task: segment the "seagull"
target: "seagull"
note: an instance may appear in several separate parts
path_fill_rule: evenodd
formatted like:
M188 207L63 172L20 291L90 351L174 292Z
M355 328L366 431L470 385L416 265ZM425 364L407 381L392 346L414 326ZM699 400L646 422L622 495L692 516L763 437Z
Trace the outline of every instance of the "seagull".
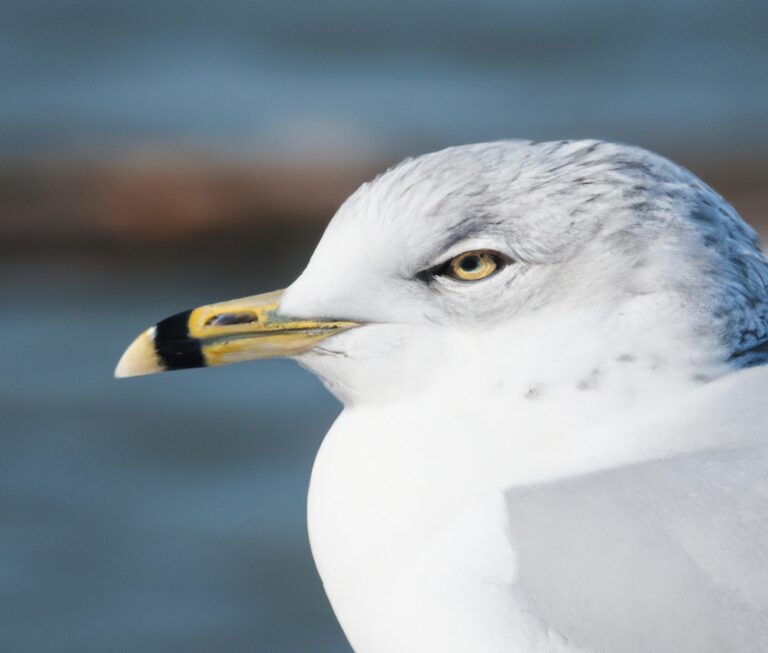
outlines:
M689 171L642 148L594 140L543 142L507 140L451 148L404 161L362 186L344 202L329 225L303 273L286 290L201 307L169 317L141 334L126 351L115 370L118 377L280 356L291 357L317 375L344 406L318 451L309 486L308 519L311 548L330 602L356 653L708 653L768 651L768 264L755 233L723 198Z

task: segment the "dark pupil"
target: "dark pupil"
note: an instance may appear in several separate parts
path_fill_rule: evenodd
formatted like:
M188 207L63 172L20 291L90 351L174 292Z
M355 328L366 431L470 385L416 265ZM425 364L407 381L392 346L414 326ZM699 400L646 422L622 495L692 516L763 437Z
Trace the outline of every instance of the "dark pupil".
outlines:
M471 272L476 270L480 266L480 262L479 257L475 256L469 256L462 259L460 263L460 267L463 271L467 272Z

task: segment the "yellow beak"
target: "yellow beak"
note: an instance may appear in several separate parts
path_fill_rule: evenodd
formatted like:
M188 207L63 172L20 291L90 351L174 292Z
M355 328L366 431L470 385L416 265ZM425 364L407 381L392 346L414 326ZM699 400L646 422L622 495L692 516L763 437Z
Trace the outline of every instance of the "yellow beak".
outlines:
M320 341L344 330L361 325L357 322L336 321L298 320L277 315L282 290L205 306L182 312L165 319L139 335L123 354L115 370L115 376L119 378L179 369L220 365L256 359L293 356L310 350Z

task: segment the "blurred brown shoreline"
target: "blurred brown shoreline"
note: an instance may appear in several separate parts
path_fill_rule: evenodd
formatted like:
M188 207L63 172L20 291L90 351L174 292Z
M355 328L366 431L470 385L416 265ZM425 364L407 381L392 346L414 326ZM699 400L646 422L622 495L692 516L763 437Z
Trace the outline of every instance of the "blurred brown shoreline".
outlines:
M214 160L170 155L165 156L66 160L34 159L0 161L0 250L8 252L60 249L76 246L87 250L90 246L123 248L169 246L213 238L242 242L282 228L291 230L326 223L341 203L357 186L388 164L384 162L315 164L270 163Z
M32 158L0 161L0 251L5 257L29 256L39 252L98 256L115 252L194 250L207 246L236 254L258 240L315 240L341 203L357 186L391 164L386 161L289 163L234 160L171 153L68 160L63 158ZM732 203L744 218L763 234L768 233L768 217L764 209L768 204L768 160L712 160L699 163L681 155L675 159L688 166Z

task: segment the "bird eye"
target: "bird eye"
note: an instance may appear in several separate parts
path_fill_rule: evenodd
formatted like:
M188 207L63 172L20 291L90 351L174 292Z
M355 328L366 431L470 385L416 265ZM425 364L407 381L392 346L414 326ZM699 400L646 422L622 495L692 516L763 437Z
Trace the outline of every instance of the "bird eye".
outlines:
M497 252L489 250L476 250L463 253L449 260L440 270L441 274L463 281L477 281L488 277L503 267L507 262L507 258Z

